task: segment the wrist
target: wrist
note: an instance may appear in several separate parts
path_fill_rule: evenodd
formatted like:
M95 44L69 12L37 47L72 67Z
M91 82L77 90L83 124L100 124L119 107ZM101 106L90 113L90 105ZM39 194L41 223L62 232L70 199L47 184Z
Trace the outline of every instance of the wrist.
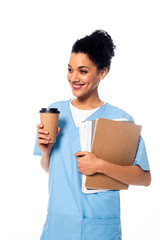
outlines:
M45 157L50 157L51 153L51 149L50 151L44 152L42 152L42 156Z
M105 161L102 159L98 158L97 165L97 172L99 173L103 173L104 165Z

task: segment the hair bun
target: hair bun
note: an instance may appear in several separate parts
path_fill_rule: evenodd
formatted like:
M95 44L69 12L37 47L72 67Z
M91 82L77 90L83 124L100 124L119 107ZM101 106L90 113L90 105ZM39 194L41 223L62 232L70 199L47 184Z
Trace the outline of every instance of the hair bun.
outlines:
M112 58L115 54L115 50L116 46L114 45L111 37L106 31L102 30L96 30L90 35L88 35L81 39L76 41L74 44L72 48L72 52L77 53L79 52L87 54L90 59L91 60L96 64L98 69L101 70L105 68L105 67L109 69L108 70L110 69L111 60Z
M102 41L104 41L104 44L106 44L108 48L108 54L109 52L111 57L115 56L115 50L116 46L114 45L111 37L106 31L102 30L97 30L93 32L90 36L92 39L92 37L96 39L98 39L96 40L100 43Z

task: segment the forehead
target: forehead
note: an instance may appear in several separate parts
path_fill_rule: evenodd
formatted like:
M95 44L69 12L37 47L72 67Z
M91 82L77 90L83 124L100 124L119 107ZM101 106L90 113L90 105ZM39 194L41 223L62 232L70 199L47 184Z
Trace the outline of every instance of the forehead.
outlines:
M73 67L78 67L85 66L91 68L91 67L96 68L96 66L89 58L87 54L83 53L72 53L70 57L69 64L70 65Z

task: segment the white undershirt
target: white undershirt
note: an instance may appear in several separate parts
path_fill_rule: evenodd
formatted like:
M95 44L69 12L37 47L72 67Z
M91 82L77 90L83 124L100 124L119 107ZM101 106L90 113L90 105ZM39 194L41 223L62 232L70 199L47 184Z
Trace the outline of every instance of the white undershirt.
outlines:
M100 107L90 110L81 110L73 106L71 102L73 101L71 99L70 104L70 108L72 116L73 119L76 126L77 127L79 127L81 122L85 120L86 119L96 111L100 108Z

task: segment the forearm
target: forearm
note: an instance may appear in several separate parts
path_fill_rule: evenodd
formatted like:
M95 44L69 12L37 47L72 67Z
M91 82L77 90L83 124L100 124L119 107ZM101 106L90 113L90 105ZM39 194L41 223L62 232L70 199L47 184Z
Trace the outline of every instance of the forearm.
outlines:
M54 143L50 143L50 141L49 143L50 137L48 137L48 131L42 128L45 127L41 124L40 123L37 127L37 132L38 134L37 139L37 143L42 153L41 161L41 165L44 170L48 173L49 173L50 157L51 153ZM57 129L57 135L60 131L60 129L58 126Z
M151 177L150 172L146 171L143 171L140 167L136 165L130 166L122 166L110 163L101 159L100 158L100 162L98 172L102 173L115 179L126 184L133 185L138 185L149 186L151 181Z
M48 173L49 173L49 169L50 159L50 155L52 154L48 153L42 152L41 163L42 168Z

